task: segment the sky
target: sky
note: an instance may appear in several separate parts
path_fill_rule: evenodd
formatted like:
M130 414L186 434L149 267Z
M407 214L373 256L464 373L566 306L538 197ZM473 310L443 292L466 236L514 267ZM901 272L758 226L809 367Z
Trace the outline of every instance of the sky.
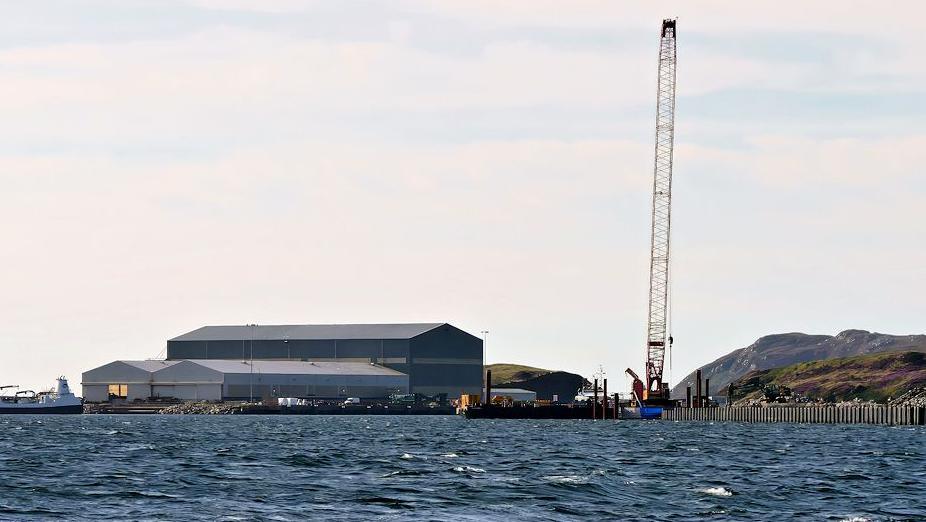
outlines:
M818 1L787 9L778 2L702 2L526 1L491 2L194 0L4 1L0 25L0 382L47 388L60 373L79 384L81 372L115 360L162 357L167 339L207 324L289 324L377 322L449 322L476 335L487 329L487 359L591 374L600 366L621 386L625 367L643 370L657 60L661 19L678 17L678 86L672 232L672 334L676 340L667 377L673 384L687 372L766 334L797 331L824 335L855 328L898 334L926 333L926 119L923 3Z

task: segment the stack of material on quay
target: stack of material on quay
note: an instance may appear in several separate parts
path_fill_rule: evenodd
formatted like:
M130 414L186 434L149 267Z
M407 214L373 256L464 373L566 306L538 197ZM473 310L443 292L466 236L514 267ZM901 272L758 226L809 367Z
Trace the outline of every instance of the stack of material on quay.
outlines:
M581 390L586 381L582 376L564 371L555 371L516 364L499 363L485 366L487 370L491 370L492 374L493 387L525 389L536 392L538 400L552 400L554 395L558 396L561 402L568 402L573 400L579 390Z
M727 385L752 371L779 368L803 362L842 358L880 353L907 351L926 352L926 335L893 335L857 330L846 330L834 336L797 333L788 333L764 336L745 348L738 349L702 367L703 377L710 379L712 395L726 395ZM683 399L686 395L686 386L694 387L695 375L694 371L680 381L672 390L672 397Z
M796 364L780 368L754 371L733 383L733 401L735 405L747 405L764 402L820 402L871 401L881 403L889 402L893 398L902 398L914 390L926 387L926 354L919 352L893 352ZM924 393L909 396L911 402Z
M236 414L240 413L245 406L245 403L235 402L184 402L160 410L158 414L165 414L186 415L190 414L197 415L223 415Z

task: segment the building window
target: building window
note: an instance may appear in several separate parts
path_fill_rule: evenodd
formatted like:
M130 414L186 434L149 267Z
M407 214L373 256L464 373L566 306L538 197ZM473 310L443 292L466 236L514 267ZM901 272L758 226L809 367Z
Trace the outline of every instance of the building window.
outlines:
M120 398L124 399L127 398L127 384L110 384L108 387L108 392L110 399L116 398Z

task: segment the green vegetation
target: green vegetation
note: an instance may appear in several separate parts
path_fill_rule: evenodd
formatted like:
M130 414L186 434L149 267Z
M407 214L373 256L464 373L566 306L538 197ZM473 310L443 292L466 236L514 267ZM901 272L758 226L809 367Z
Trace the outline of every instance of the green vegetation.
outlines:
M898 396L916 387L926 385L926 354L919 352L892 352L800 363L780 368L753 371L733 383L735 400L756 399L785 391L791 391L804 397L829 401L843 401L857 399L884 402L889 398Z
M552 371L523 365L503 363L491 364L486 366L486 370L491 370L493 385L524 381L552 373Z
M926 335L893 335L861 330L845 330L834 336L824 335L809 335L801 333L786 333L763 336L749 346L736 350L701 367L704 377L711 379L712 390L717 390L719 395L725 395L727 384L743 377L751 370L768 370L805 362L853 357L880 353L917 351L926 353ZM695 386L695 376L694 371L679 381L672 391L672 397L685 397L686 386Z

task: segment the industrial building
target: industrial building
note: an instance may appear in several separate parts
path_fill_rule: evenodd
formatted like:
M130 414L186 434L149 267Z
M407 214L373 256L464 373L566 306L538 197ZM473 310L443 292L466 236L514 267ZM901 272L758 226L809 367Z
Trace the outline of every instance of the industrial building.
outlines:
M515 388L493 388L491 391L492 399L500 398L504 399L506 398L516 402L531 402L537 400L537 392L530 390Z
M128 401L166 398L215 401L270 397L310 397L331 398L344 397L377 398L393 394L408 394L408 376L397 371L369 363L280 361L201 360L116 361L83 373L82 380L84 401L99 402L122 399Z
M286 325L206 326L167 341L167 360L139 361L116 361L83 373L83 397L90 402L160 398L191 400L225 400L269 397L366 398L383 397L396 393L445 394L449 397L480 393L482 388L483 344L481 339L446 323L400 324Z
M481 339L446 323L418 323L410 324L273 325L235 326L206 326L167 341L167 359L293 360L310 361L333 361L374 363L408 374L410 392L431 395L445 393L449 396L458 396L465 393L479 393L482 387L483 343Z

